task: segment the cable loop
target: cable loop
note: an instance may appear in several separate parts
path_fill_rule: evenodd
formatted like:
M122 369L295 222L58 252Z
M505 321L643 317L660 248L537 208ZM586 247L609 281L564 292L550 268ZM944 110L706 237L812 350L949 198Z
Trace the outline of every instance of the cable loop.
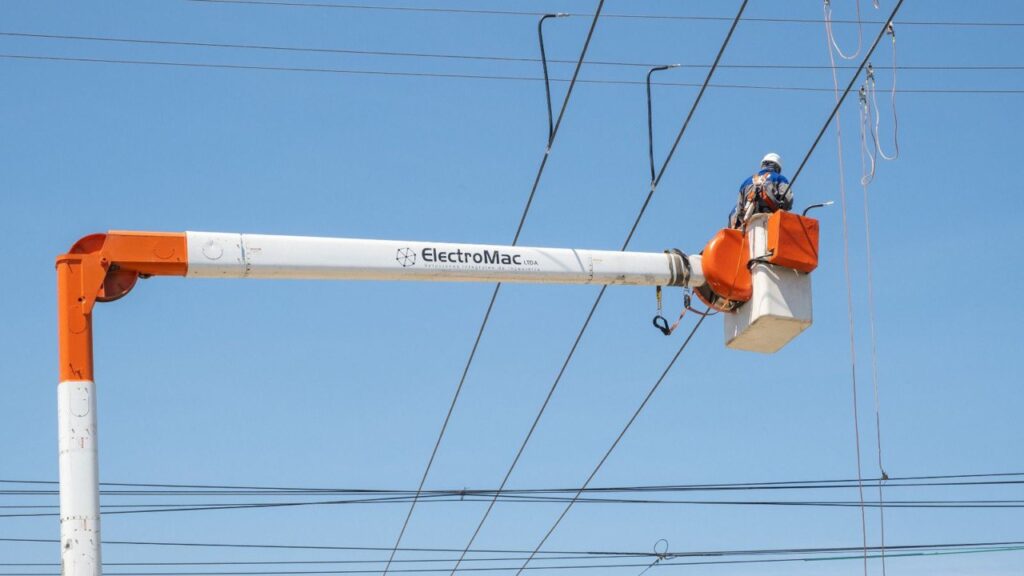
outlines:
M545 86L548 120L548 148L550 149L554 136L554 120L551 97L550 84L546 54L543 33L543 25L546 19L569 16L565 13L550 13L542 16L538 22L538 35L541 57Z

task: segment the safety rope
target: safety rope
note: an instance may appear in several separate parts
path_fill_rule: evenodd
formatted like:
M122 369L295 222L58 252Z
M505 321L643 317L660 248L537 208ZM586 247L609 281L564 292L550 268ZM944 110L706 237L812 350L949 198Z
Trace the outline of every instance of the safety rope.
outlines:
M865 83L860 89L858 94L860 117L860 144L862 163L861 185L865 187L874 180L877 161L877 147L871 134L870 122L872 118L871 105Z
M896 39L893 25L890 21L887 27L886 33L891 36L892 48L892 83L890 91L890 96L893 124L893 138L894 150L891 156L886 153L880 144L879 131L880 115L877 98L873 69L869 75L868 91L872 100L875 113L874 122L873 139L879 155L886 160L896 160L900 155L898 138L899 126L896 102L897 80L897 73L896 64L897 60L896 47Z
M824 21L827 35L830 46L830 50L834 50L843 60L852 60L858 57L862 50L863 44L863 38L862 23L860 5L860 0L855 0L856 4L857 24L857 49L853 54L845 55L835 40L832 28L832 17L831 0L824 0ZM877 9L877 0L874 5Z
M885 537L885 512L884 485L889 476L885 470L883 457L877 358L877 338L875 318L875 305L873 289L873 263L870 218L869 187L874 177L878 154L885 160L894 160L899 157L898 134L898 122L895 104L896 71L893 67L893 82L892 105L893 112L895 153L889 157L881 148L878 135L879 114L875 92L874 70L869 64L864 85L861 89L861 158L862 176L861 180L864 211L867 299L870 341L870 357L875 419L877 462L881 480L877 483L880 539L882 550L879 556L881 562L882 576L886 576ZM885 32L893 37L893 64L895 67L895 35L891 22ZM872 113L874 107L874 128L870 130Z
M873 291L873 264L870 222L869 189L870 180L866 181L862 178L861 182L862 186L864 211L866 255L866 274L870 344L870 354L874 404L877 447L877 461L880 479L877 485L878 493L878 501L882 575L886 576L885 539L885 513L884 484L888 477L883 461L879 389L877 363L877 344L875 318L875 305ZM865 156L865 150L862 145L862 172L866 169L866 165L869 160L873 163L869 156ZM861 133L863 143L864 137L863 127Z
M868 575L868 556L867 525L863 484L856 377L856 355L854 310L850 269L849 240L842 139L841 116L838 108L835 113L835 122L837 137L838 165L839 181L842 215L844 270L847 292L847 307L849 331L852 404L853 419L855 438L857 480L860 508L863 555L863 570L864 576ZM838 106L840 98L836 64L833 49L834 45L827 16L826 27L827 44L834 86L834 94ZM828 13L828 0L826 0L826 13Z

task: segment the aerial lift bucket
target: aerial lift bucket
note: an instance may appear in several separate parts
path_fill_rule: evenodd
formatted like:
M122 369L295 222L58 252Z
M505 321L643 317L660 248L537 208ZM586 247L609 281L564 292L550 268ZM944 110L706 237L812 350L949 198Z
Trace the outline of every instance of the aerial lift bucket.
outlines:
M812 300L810 272L816 268L818 260L818 220L782 211L771 214L756 214L747 221L746 236L750 259L748 264L750 272L751 294L750 299L724 315L725 341L728 348L773 354L812 324Z

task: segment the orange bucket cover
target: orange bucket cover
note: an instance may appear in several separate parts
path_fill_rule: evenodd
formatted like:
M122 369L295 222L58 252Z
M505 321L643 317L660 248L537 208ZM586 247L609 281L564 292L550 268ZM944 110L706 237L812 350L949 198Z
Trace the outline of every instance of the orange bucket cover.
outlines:
M769 263L797 270L808 274L818 266L819 222L814 219L783 211L777 211L771 215L768 221L767 236L767 249L771 256L767 259Z
M747 241L742 231L735 229L721 229L704 248L701 262L705 279L714 292L725 299L737 301L748 301L752 294L751 274L747 266L749 259L749 250Z

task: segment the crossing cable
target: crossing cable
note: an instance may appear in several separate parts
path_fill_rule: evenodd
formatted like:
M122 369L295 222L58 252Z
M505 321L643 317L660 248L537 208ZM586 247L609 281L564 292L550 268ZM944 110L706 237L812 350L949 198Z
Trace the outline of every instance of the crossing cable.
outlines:
M607 289L607 285L602 285L562 365L518 450L492 500L485 511L469 540L462 555L463 559L482 529L529 443L582 339ZM671 161L680 141L685 133L724 52L730 41L749 0L743 0L698 94L694 101L658 174L652 181L651 186L643 203L620 250L626 251L667 167ZM696 330L695 327L676 355L677 359ZM578 498L586 487L586 484L576 492L574 499ZM461 562L457 562L450 573L454 576ZM700 326L704 318L703 315L696 326ZM653 391L660 383L660 378Z
M583 488L586 488L615 448L623 436L635 420L660 385L665 376L672 367L706 317L707 316L701 315L698 321L666 369L650 391L604 456L599 462L583 485ZM836 105L815 141L802 162L791 183L795 180L811 155L816 147L822 135L838 112L839 107L845 98L856 79L856 74L840 99L837 95L837 101ZM534 554L524 563L515 576L519 576L528 565L533 556L541 549L547 540L571 509L576 500L582 492L578 491L574 497L567 505L560 515L535 548ZM857 76L877 46L882 36L885 32L884 26L868 53L858 69ZM730 30L730 37L746 5L746 0L744 0ZM899 0L887 22L890 23L905 0ZM866 535L865 536L864 546L865 552L864 567L866 575L867 567L867 558L866 552L867 548ZM682 131L671 149L669 159L675 150L681 138ZM659 182L668 162L667 160L655 182ZM860 480L861 476L859 472L859 447L858 450L858 485L863 484ZM728 37L725 43L719 53L719 58L728 41ZM689 122L689 116L686 121ZM692 115L693 109L690 110Z
M502 284L496 283L485 313L479 328L473 345L427 464L421 477L416 494L410 506L383 573L386 576L407 528L446 431L486 327ZM541 162L539 166L513 239L512 246L517 245L524 225L549 157L552 147L565 113L604 5L605 0L598 0L597 5L573 74L556 121L550 130Z
M541 540L516 572L515 576L519 576L524 571L539 552L548 539L575 504L582 492L594 478L646 406L663 381L706 318L707 314L701 314L688 335L662 373L610 446L594 468L581 488L575 494Z
M484 9L474 9L416 6L389 6L349 3L273 0L185 0L191 2L213 4L260 5L286 7L362 10L422 13L477 15L490 16L513 16L536 17L543 16L545 12ZM723 16L635 14L623 13L609 13L603 16L607 19L664 20L697 21L730 21L731 17ZM1024 27L1024 22L982 21L901 21L901 25L976 27ZM767 23L792 23L816 25L821 24L824 20L809 18L752 17L744 19L746 22ZM883 24L883 21L832 20L832 24ZM585 16L582 14L570 14L570 16Z

